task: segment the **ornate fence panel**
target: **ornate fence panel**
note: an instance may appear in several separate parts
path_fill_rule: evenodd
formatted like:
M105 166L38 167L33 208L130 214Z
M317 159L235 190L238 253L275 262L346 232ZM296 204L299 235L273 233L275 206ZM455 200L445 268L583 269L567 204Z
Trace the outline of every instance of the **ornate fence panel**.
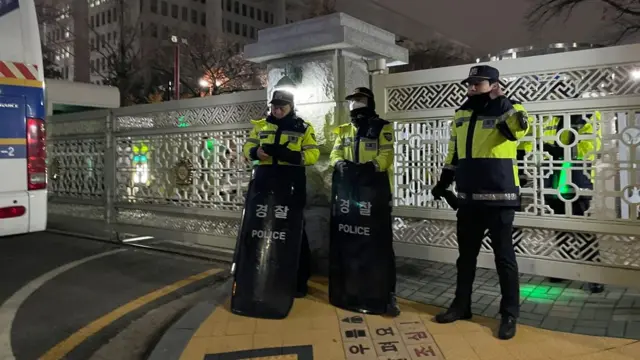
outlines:
M523 206L517 217L514 241L522 272L610 283L631 284L640 269L640 82L640 46L632 45L500 61L491 64L501 70L501 82L507 96L522 101L532 117L533 132L520 141L530 143L532 149L518 165L528 181L522 190ZM386 119L395 121L397 140L396 146L395 237L399 254L453 263L457 256L454 212L443 202L434 200L429 191L439 178L448 144L449 126L455 108L465 100L466 88L459 82L468 74L469 65L379 76L374 77L374 91L385 107L380 111ZM492 267L490 241L486 236L479 264ZM553 158L544 144L563 140L562 153ZM547 134L559 123L557 136ZM571 129L572 120L583 127ZM592 189L583 182L592 182Z
M117 109L113 111L104 111L52 117L49 127L50 181L50 223L53 227L101 236L110 236L114 233L148 235L179 241L225 248L233 247L245 191L250 178L250 164L241 156L242 146L251 126L249 120L262 116L266 110L266 99L264 91L251 91L242 93Z

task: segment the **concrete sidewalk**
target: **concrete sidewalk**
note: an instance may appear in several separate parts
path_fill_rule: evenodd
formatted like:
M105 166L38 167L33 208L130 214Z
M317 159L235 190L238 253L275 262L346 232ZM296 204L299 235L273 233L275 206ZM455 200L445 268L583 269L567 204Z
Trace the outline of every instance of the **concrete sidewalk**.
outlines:
M605 359L627 360L640 359L640 342L630 339L591 336L552 331L521 324L516 337L509 341L498 340L494 335L497 330L498 319L474 315L473 321L463 321L447 325L437 324L431 320L441 308L408 300L399 300L403 315L395 319L352 313L337 309L329 304L326 279L314 278L307 298L296 300L289 317L283 320L265 320L236 316L229 311L229 301L212 301L198 306L188 313L165 334L149 359L217 360L248 359L315 359L326 360L343 359L410 360L423 359L478 360L572 359L576 360ZM220 292L219 300L229 295Z

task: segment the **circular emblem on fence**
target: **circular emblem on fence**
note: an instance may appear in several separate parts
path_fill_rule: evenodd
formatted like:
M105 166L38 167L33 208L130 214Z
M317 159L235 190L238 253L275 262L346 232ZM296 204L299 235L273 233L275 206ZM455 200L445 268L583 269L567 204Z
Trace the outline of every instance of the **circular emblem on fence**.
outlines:
M50 179L54 181L59 179L60 175L60 163L58 159L57 158L53 158L49 167L50 177Z
M182 186L192 185L193 181L193 175L194 169L193 165L191 161L187 159L182 159L176 164L175 168L176 180L176 184Z

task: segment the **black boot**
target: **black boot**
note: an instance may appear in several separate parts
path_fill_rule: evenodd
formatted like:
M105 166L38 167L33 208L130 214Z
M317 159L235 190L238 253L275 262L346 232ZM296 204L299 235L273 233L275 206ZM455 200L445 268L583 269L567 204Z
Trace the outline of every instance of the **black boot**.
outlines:
M472 313L469 311L465 311L461 310L452 307L440 313L435 316L435 320L437 323L444 324L452 323L459 320L467 320L472 318Z
M400 315L401 311L397 303L396 296L392 292L390 302L387 306L386 316L387 315L391 317L396 317Z
M308 287L307 283L302 284L304 285L298 285L296 289L295 297L298 298L305 298L308 293Z
M588 286L590 291L595 294L603 292L605 288L604 285L596 283L589 283Z
M499 328L498 333L498 337L503 340L508 340L514 337L516 333L516 323L517 323L515 318L511 316L503 316Z

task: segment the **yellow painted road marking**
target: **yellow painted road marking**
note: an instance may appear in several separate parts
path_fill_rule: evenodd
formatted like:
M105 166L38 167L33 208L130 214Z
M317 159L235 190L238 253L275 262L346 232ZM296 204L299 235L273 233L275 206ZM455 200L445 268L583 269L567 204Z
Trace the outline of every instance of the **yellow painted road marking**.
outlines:
M129 313L143 306L193 283L221 272L223 269L212 269L189 277L147 294L120 307L105 315L82 328L49 350L49 351L39 358L41 360L57 360L62 358L91 336L97 333L112 323Z

